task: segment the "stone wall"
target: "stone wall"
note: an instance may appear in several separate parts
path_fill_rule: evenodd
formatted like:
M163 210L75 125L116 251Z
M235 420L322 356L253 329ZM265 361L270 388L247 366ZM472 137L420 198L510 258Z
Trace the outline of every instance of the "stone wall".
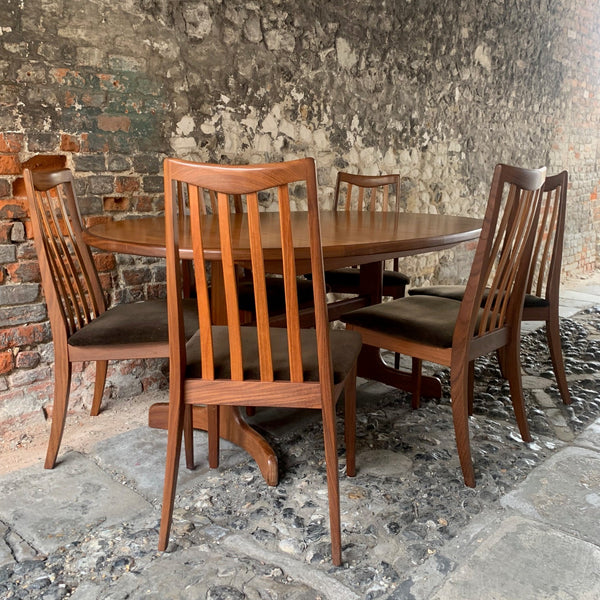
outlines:
M168 155L207 161L248 162L275 161L309 155L317 160L321 205L329 208L337 170L367 173L398 171L407 178L402 194L406 210L482 216L494 164L504 162L528 166L548 165L549 174L567 167L572 175L564 261L565 276L587 272L597 268L600 219L598 199L598 96L600 9L583 0L459 0L447 3L430 0L324 2L320 0L209 0L205 2L168 0L4 0L0 27L0 419L35 411L51 402L51 340L20 174L24 165L64 164L74 170L83 214L89 220L155 213L162 209L161 160ZM96 258L107 291L114 301L165 295L163 262L100 252ZM417 283L457 281L468 275L469 247L406 259L402 267ZM164 361L122 363L110 373L109 392L119 396L164 383ZM74 377L74 405L90 398L90 366Z

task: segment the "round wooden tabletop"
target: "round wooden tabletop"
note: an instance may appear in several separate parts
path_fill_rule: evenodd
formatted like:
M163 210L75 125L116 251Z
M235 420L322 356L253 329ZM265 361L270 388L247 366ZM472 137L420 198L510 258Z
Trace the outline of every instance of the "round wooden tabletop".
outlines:
M481 230L481 220L467 217L431 214L384 212L361 212L321 211L320 216L323 255L326 268L334 268L443 249L478 237ZM155 216L112 221L96 224L84 231L84 239L89 245L111 251L147 256L165 257L165 223L163 217ZM265 260L280 258L279 225L278 212L265 212L260 214ZM307 212L292 212L293 236L297 259L309 258L309 245L307 221ZM246 252L249 258L249 244L246 214L231 214L233 239L237 241L236 257L243 260ZM208 214L203 220L205 256L210 260L219 260L217 217ZM189 221L184 221L180 234L180 257L192 259Z

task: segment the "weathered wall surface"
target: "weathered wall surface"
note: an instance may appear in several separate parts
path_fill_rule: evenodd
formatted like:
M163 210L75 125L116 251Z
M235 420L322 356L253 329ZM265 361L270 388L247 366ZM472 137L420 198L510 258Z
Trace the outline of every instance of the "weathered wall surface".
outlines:
M445 3L431 0L321 2L220 0L197 1L137 0L5 0L0 15L0 391L0 419L32 411L50 402L52 347L20 174L23 166L62 162L75 170L82 211L88 220L161 211L161 160L168 155L207 161L251 162L274 161L308 155L316 157L322 206L329 208L337 169L368 173L397 171L408 178L403 191L406 210L482 216L494 164L504 162L528 166L548 165L549 174L568 167L572 183L564 262L566 275L597 268L600 213L597 200L599 132L598 84L599 80L600 9L586 0L463 0ZM106 288L115 300L164 295L164 265L159 261L99 253L97 260ZM455 281L468 275L468 250L458 250L406 260L402 267L418 282ZM119 396L164 382L164 362L120 364L111 375L112 392ZM74 381L75 399L89 393L89 375L83 371Z

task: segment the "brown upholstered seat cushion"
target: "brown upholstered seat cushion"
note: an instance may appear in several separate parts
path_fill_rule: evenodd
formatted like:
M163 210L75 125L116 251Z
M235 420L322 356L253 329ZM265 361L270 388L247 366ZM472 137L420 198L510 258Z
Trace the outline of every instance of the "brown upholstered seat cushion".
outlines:
M266 278L268 311L271 315L285 313L285 298L284 281L282 277L270 276ZM251 312L255 311L254 289L252 281L242 281L238 286L238 301L239 309ZM300 307L311 306L313 303L313 287L312 282L299 276L296 281L297 282L298 300Z
M360 335L355 332L340 330L334 330L329 332L334 376L334 383L340 383L346 377L358 356L362 344ZM287 343L287 330L283 328L271 328L271 336L274 376L275 380L284 381L290 379ZM258 349L256 327L241 327L243 353L244 379L255 380L260 379ZM224 379L230 378L230 367L228 329L226 326L213 326L213 338L215 358L215 378ZM316 335L315 329L304 329L300 330L305 381L319 381ZM187 344L187 363L186 377L201 378L199 332Z
M456 320L462 303L453 299L421 295L401 298L392 301L370 306L344 314L340 319L346 323L356 325L405 339L428 344L438 347L448 348L452 346L452 341Z
M351 287L358 289L360 277L360 269L356 268L342 268L336 270L326 271L325 276L326 283L334 289L338 286ZM386 287L404 286L410 283L410 278L400 272L384 270L383 275L383 286Z
M461 301L464 295L465 285L441 285L427 287L413 288L409 290L409 295L420 295L437 296ZM524 303L524 308L545 307L549 306L548 300L544 298L530 294L525 294ZM484 292L483 300L487 299Z
M162 341L168 342L167 300L148 300L140 302L120 304L109 309L70 337L68 343L73 346L82 346L124 344L135 344ZM196 302L192 300L183 300L183 307L186 339L189 339L198 329L198 322Z

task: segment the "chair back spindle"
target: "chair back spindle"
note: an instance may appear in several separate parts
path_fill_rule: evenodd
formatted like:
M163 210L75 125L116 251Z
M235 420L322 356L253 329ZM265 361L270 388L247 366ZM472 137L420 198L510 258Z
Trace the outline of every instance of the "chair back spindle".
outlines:
M80 213L74 196L72 175L69 169L50 172L33 172L26 169L24 173L25 183L31 203L30 210L35 244L39 259L43 287L48 305L57 309L49 311L52 327L59 329L64 327L68 338L106 310L105 300L89 248L81 239L82 228Z

